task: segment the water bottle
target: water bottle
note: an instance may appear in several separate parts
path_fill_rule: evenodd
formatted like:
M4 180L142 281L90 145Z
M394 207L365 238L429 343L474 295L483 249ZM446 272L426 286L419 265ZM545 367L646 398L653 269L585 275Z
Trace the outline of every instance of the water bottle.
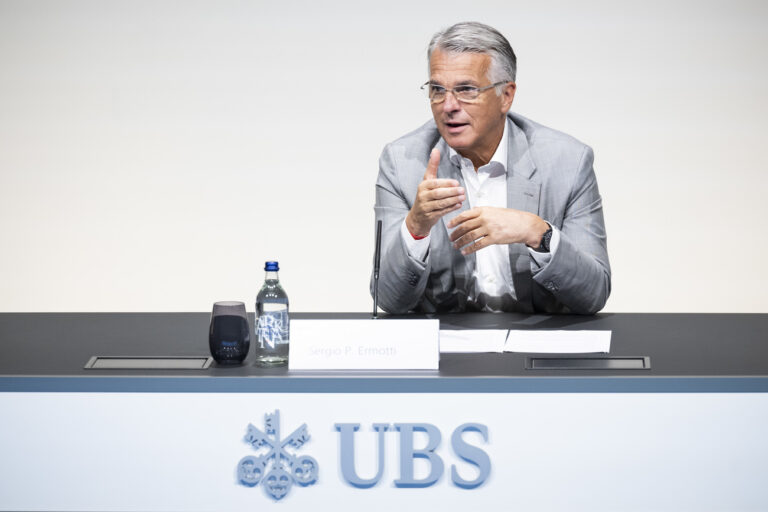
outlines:
M258 294L256 300L256 364L260 366L279 366L287 364L288 360L289 340L289 304L287 295L280 284L278 276L279 267L278 262L268 260L265 264L266 275L264 284Z

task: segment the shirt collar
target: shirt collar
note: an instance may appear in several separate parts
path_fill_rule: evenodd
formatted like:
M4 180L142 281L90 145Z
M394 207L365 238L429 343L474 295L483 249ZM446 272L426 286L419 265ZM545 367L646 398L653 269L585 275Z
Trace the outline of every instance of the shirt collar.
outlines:
M503 134L499 144L488 165L494 162L500 164L506 174L507 168L508 146L508 121L505 115L505 120ZM464 157L457 153L458 152L448 145L449 158L454 164L461 168Z

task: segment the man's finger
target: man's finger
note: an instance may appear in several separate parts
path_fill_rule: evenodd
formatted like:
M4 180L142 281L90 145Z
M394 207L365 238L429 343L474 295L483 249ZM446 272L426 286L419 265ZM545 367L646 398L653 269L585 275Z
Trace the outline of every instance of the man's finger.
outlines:
M449 237L450 241L456 243L462 237L467 233L473 229L475 229L475 226L470 226L465 223L456 228L455 230L451 231Z
M442 210L449 208L453 208L456 204L460 205L465 199L465 195L458 196L437 200L429 201L424 205L424 209L426 212L430 212Z
M475 252L490 244L488 242L488 237L482 237L467 245L461 250L462 255L466 256Z
M440 152L436 147L431 152L426 171L424 176L424 180L433 179L437 178L437 171L440 158Z
M433 189L429 189L422 193L422 200L431 201L465 195L465 191L463 187L440 187Z
M478 230L483 224L478 220L472 220L464 223L451 232L449 237L452 242L459 243L459 248L474 239L467 237L467 233L476 233L472 230Z
M447 228L453 228L466 221L473 218L477 217L480 213L481 210L477 208L473 208L462 213L451 220L448 224Z
M445 188L460 187L460 183L456 180L452 179L430 179L422 182L421 186L427 189Z
M481 239L485 240L489 236L481 229L478 229L471 231L462 237L453 244L455 249L460 249L468 245L471 245Z
M432 218L440 218L449 213L456 210L460 209L463 204L459 203L452 206L437 210L433 210L427 214Z

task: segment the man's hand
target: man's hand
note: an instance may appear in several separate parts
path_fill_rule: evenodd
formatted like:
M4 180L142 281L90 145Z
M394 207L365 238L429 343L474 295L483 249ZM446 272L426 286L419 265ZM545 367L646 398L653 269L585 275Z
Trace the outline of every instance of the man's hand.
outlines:
M532 248L538 248L543 235L547 230L549 226L543 219L531 213L513 209L490 207L477 207L460 214L449 222L448 228L457 227L450 235L450 239L454 244L455 249L462 248L462 255L468 255L492 244L500 244L523 243Z
M422 181L419 185L414 204L406 218L406 226L411 234L420 237L424 237L428 235L431 229L443 215L460 208L462 203L465 199L465 191L455 179L437 179L437 170L440 158L440 150L432 149L427 168Z

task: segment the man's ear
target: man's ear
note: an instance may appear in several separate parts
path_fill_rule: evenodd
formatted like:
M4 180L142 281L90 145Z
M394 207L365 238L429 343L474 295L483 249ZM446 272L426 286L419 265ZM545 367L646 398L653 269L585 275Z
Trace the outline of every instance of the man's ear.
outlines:
M516 86L515 82L507 82L503 87L501 98L502 102L502 112L506 114L511 107L513 102L516 90Z

